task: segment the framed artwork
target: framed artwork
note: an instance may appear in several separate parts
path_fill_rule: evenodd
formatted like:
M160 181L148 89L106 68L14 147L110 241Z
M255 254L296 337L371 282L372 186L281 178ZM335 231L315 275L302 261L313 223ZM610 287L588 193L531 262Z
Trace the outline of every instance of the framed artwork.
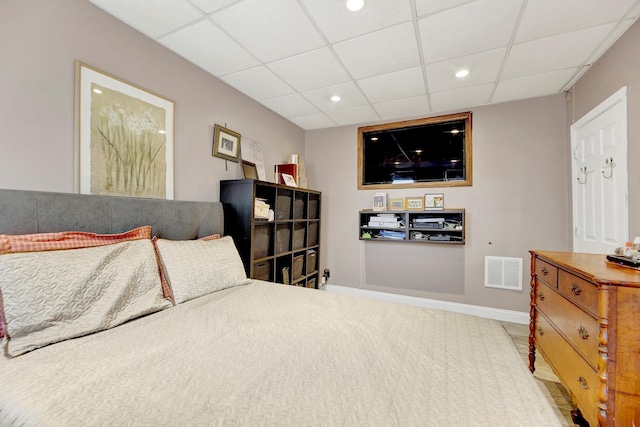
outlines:
M243 160L242 162L243 176L246 179L253 179L257 180L258 178L258 172L255 164L254 163Z
M242 138L241 151L241 159L245 160L249 162L254 163L257 171L257 179L263 181L267 181L265 169L263 150L262 144L258 142L246 138Z
M406 197L405 199L406 209L409 210L423 210L424 208L424 198L422 197Z
M444 209L444 195L441 193L426 193L425 196L424 210L440 210Z
M388 205L390 210L406 210L405 198L391 198L393 199L389 199L389 201Z
M168 99L80 62L75 61L76 90L75 177L76 191L85 194L96 194L165 199L174 199L174 102Z
M283 173L284 174L281 174L282 179L285 185L293 187L297 187L296 181L292 175Z
M387 209L387 193L374 193L373 198L373 211L386 211Z
M214 156L235 162L240 162L240 147L241 135L238 133L217 124L216 124L214 128L213 155Z

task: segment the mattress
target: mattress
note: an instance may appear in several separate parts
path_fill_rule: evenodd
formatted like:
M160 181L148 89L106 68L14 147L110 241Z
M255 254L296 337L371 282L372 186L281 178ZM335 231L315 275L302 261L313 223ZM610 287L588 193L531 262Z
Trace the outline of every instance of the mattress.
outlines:
M560 422L523 363L510 337L498 322L478 317L258 281L219 291L105 331L51 345L15 358L0 360L0 426L139 426L190 425L207 426L261 425L508 426L557 426Z

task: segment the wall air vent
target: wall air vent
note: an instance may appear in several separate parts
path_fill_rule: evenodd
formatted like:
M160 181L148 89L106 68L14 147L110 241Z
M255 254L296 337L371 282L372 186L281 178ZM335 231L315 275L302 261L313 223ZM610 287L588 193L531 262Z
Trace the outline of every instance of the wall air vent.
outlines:
M523 262L522 258L503 257L489 256L485 256L485 287L513 290L522 290L522 266Z

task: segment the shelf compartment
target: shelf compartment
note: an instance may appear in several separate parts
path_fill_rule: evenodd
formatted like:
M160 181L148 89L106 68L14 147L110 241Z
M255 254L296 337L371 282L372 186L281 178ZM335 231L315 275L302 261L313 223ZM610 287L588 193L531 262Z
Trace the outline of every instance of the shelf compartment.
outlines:
M276 220L287 220L291 219L291 208L293 191L289 190L282 189L278 188L277 193L275 211L275 216Z
M293 250L301 249L305 247L305 236L307 228L306 227L306 223L295 223L293 229Z
M254 263L253 278L260 280L267 281L272 281L272 259L268 259L263 261Z
M285 252L289 252L291 247L291 223L285 224L278 224L276 228L276 254L280 254Z
M272 252L271 247L272 249L272 228L271 224L256 224L254 231L254 246L253 255L254 259L263 258L269 256Z

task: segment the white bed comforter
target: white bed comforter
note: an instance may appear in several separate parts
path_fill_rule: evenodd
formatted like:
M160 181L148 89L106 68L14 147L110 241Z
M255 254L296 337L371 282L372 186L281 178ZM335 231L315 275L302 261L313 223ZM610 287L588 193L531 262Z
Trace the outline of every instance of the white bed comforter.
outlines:
M0 359L0 426L282 426L286 425L479 426L556 426L560 423L526 368L509 336L498 322L472 316L255 281L249 284L211 294L104 332L55 344L13 359Z

